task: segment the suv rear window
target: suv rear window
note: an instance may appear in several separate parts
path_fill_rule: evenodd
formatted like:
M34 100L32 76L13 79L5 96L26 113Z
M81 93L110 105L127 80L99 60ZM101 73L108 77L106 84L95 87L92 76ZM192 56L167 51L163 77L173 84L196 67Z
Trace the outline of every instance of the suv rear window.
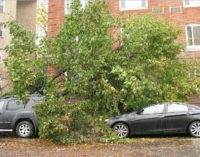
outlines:
M3 110L4 102L5 101L0 101L0 112Z
M10 100L7 105L6 108L6 110L11 111L13 111L24 108L24 105L20 102L16 102L16 100Z

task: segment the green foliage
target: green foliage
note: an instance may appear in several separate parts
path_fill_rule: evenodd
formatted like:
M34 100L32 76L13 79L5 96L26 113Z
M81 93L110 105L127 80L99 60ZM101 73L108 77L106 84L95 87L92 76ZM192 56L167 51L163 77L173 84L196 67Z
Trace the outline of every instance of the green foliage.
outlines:
M0 99L3 98L7 97L11 97L15 95L13 92L8 92L10 93L6 93L1 96L0 95Z
M105 115L109 115L112 113L118 113L119 111L117 107L118 102L116 90L108 82L104 71L111 65L107 65L107 60L112 57L112 45L113 39L108 33L108 29L112 26L113 20L112 16L110 16L105 3L98 0L96 3L90 3L85 10L81 8L78 2L74 2L72 5L73 12L67 17L64 25L58 36L50 39L51 44L49 45L48 54L51 58L51 65L53 65L59 69L67 69L67 74L63 80L67 97L63 98L56 97L59 85L54 84L51 80L47 82L45 90L45 102L37 107L37 112L40 119L40 133L41 137L50 138L65 143L72 143L95 142L99 141L108 142L110 138L109 135L113 137L110 127L104 125ZM71 97L75 99L75 103L70 101ZM112 94L112 99L108 97ZM48 115L44 117L43 115Z
M41 32L39 33L44 33L45 36L47 33L48 19L48 10L47 5L46 7L43 3L41 6L37 8L37 17L36 21L37 25L39 28Z
M47 93L45 96L45 101L41 104L36 106L37 116L39 117L40 127L40 131L39 133L41 138L47 138L52 139L56 141L68 144L81 143L104 142L108 142L107 139L114 137L113 133L109 127L104 125L104 120L105 116L102 116L98 114L94 115L90 114L92 113L87 109L88 103L85 102L71 103L65 98L56 97L57 92L57 88L54 82L48 82ZM112 142L118 142L117 138L116 140L112 140Z
M14 89L16 94L23 98L28 94L39 89L41 80L44 80L43 88L44 90L45 100L42 104L38 105L36 109L40 124L40 137L52 139L64 143L102 142L121 143L122 141L113 136L111 129L104 125L104 120L113 115L124 111L136 109L149 104L167 101L186 101L187 96L198 92L200 78L191 77L191 72L193 71L194 63L185 61L177 57L179 53L182 49L182 45L176 41L180 31L175 27L150 15L123 19L118 19L109 13L106 2L99 0L93 2L89 2L85 9L81 8L79 0L74 0L72 7L72 13L67 16L63 27L57 37L45 38L38 47L34 43L34 35L26 31L15 22L11 22L9 25L13 37L11 45L6 49L9 55L7 65L14 84ZM61 71L67 71L61 78L61 84L58 80L51 76L46 77L44 70L47 65L47 61L52 66ZM123 29L120 35L121 44L117 49L113 48L113 35L108 31L117 27ZM67 96L63 97L59 97L58 92L63 88ZM198 62L195 67L199 69Z
M112 47L113 40L112 36L108 34L108 29L113 26L114 22L113 17L109 13L107 7L105 3L101 1L96 1L96 3L89 3L86 9L82 9L76 1L72 5L72 10L74 10L70 15L66 17L66 21L63 27L58 36L52 39L51 41L54 46L50 48L50 53L53 57L52 61L55 66L61 69L67 69L67 75L65 81L66 92L70 96L74 96L81 101L89 98L90 108L95 111L101 111L118 112L116 106L118 99L117 100L118 91L114 88L112 86L108 80L107 75L109 75L111 68L108 61L112 64L113 50L113 45ZM98 100L102 100L101 102Z
M189 93L190 94L195 93L197 84L199 84L199 81L195 82L195 79L190 77L190 74L192 70L191 62L178 58L178 54L182 51L183 46L179 43L176 40L180 32L177 28L170 24L153 17L152 15L145 15L147 16L130 18L122 22L123 26L123 30L121 34L121 40L123 44L122 48L117 52L120 54L117 58L117 65L113 67L112 72L118 75L118 79L123 82L123 89L126 93L124 99L128 109L132 109L139 108L147 104L162 102L181 101L185 101Z
M39 47L34 43L35 39L35 38L34 34L25 30L19 23L15 21L10 21L12 22L7 23L7 25L10 29L10 33L13 37L10 44L6 49L8 56L6 64L7 65L10 76L11 79L13 83L13 87L15 92L20 98L25 99L28 95L37 91L41 88L43 82L46 74L44 73L44 69L45 65L44 58L40 52L41 52Z

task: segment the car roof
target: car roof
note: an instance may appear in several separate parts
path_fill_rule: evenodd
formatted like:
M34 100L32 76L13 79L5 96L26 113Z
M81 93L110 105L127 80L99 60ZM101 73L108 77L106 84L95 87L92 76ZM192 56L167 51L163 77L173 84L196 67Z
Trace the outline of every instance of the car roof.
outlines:
M40 100L44 99L44 96L43 96L39 94L33 94L29 96L28 99ZM7 96L0 98L0 100L14 100L18 99L14 96L16 95L11 95L13 96Z

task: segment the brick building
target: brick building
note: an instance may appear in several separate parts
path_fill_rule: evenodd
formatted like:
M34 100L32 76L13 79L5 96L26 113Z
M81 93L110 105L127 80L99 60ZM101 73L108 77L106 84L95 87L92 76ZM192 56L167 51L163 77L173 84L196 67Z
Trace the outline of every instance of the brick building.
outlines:
M182 35L180 36L180 40L184 41L186 45L186 50L187 52L183 54L188 58L200 58L200 0L109 0L109 8L112 14L116 16L119 16L126 13L132 15L140 15L151 12L155 13L156 15L164 18L175 24L182 29ZM56 35L58 31L64 20L64 15L70 13L70 2L73 0L49 0L49 16L48 35ZM81 0L82 5L86 5L88 0Z
M200 0L108 0L109 5L109 9L114 16L120 16L124 14L135 15L141 15L152 12L157 16L162 17L181 28L182 29L182 33L178 39L185 43L186 47L186 51L180 55L184 58L192 59L193 58L200 58ZM49 0L48 35L56 35L63 23L65 14L70 14L70 2L73 0ZM200 100L197 100L196 97L192 97L192 103L196 103L200 102ZM81 0L81 3L83 6L87 4L88 0Z

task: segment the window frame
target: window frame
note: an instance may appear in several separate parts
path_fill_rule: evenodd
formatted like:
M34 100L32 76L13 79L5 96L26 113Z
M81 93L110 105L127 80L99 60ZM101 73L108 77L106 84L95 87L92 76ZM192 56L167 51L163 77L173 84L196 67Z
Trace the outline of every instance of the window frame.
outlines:
M193 27L197 27L197 25L200 29L200 24L187 24L189 25L185 25L185 31L186 37L187 47L187 51L199 51L200 49L200 45L194 45L194 38ZM190 27L191 27L192 33L192 41L193 45L189 45L188 40L189 39L187 28Z
M165 12L165 8L163 7L156 7L152 8L152 13L157 14L164 14ZM155 9L162 9L162 12L155 12L154 13Z
M169 7L169 12L172 14L179 14L183 12L182 9L182 7L180 6L173 6L175 7ZM172 12L172 9L175 8L180 8L180 12Z
M183 7L185 8L196 7L200 7L200 3L199 5L187 5L185 4L185 0L183 0Z
M188 104L183 104L173 103L171 104L167 104L166 107L166 114L176 113L189 112L189 108ZM173 112L168 112L168 106L170 105L182 105L187 106L187 111L183 111Z
M122 8L121 5L121 0L117 1L119 2L119 10L122 11L136 10L147 10L148 8L148 3L149 5L148 0L144 0L146 1L146 7L144 8L140 7L142 8ZM128 0L124 0L126 1Z
M1 12L0 13L1 14L5 12L5 0L3 0L3 6L2 4L3 8L3 11Z

